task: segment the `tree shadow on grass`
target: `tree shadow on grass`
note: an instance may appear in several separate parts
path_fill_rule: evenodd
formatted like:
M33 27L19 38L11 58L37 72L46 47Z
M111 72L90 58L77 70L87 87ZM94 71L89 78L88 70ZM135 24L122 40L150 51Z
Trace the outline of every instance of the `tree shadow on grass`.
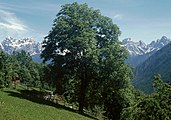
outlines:
M39 91L33 90L20 90L18 91L3 91L7 93L8 93L9 96L17 97L17 98L29 100L29 101L43 105L46 105L54 107L58 109L63 109L68 111L77 113L82 115L86 117L88 117L92 119L97 119L93 117L84 113L80 113L76 110L70 108L63 105L58 104L44 99L41 97L44 93Z

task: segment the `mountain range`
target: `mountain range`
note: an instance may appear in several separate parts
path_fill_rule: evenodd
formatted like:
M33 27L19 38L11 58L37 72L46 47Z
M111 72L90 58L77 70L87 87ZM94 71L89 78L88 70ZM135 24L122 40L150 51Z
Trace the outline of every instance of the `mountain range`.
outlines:
M151 43L146 45L145 43L141 41L137 42L133 42L130 38L123 40L123 44L127 49L129 52L129 56L127 60L127 62L132 64L135 68L133 72L135 76L135 77L132 81L133 84L135 88L139 89L147 93L149 93L153 91L153 89L152 85L154 80L154 76L157 74L160 74L163 80L169 83L171 83L171 42L170 44L171 40L165 36L164 36L157 40L156 41L152 41Z
M30 53L31 57L33 55L40 54L42 50L42 46L38 41L37 43L34 39L30 38L26 38L18 40L15 39L11 37L8 37L0 43L0 50L2 50L7 53L10 54L11 54L15 51L19 51L23 50L29 53Z
M138 42L134 42L131 38L127 38L122 41L122 45L128 50L129 54L128 59L125 61L135 67L142 63L146 60L157 51L159 50L170 42L171 42L171 39L170 39L165 36L164 36L160 38L162 39L155 40L157 41L153 41L149 44L146 44L142 41L141 40ZM42 50L42 46L41 43L35 41L34 39L30 38L26 38L20 39L18 40L11 37L8 37L0 43L0 50L2 50L9 54L12 54L13 51L19 51L23 50L28 52L32 56L34 61L40 62L42 61L40 58L40 54Z
M152 55L146 60L141 64L136 67L134 72L135 78L133 80L133 85L137 88L142 90L148 93L153 91L152 86L152 84L154 80L154 75L160 74L162 79L170 84L171 82L171 43L168 44L156 52Z
M41 43L35 41L34 39L30 38L26 38L20 39L18 40L11 37L8 37L4 39L0 44L0 50L2 50L7 53L10 54L11 54L15 51L19 52L19 51L23 50L29 53L32 57L33 61L39 62L43 62L42 61L40 57L40 55L42 51L42 47Z
M149 44L146 44L142 41L141 40L138 42L134 42L131 38L127 38L122 41L123 46L129 51L129 58L132 58L130 59L137 57L148 56L147 58L157 51L159 50L170 42L171 42L171 39L170 39L165 36L164 36L160 38L162 39L155 40L157 41L153 41ZM35 41L34 39L30 38L26 38L20 39L18 40L11 37L8 37L0 43L0 50L2 50L9 54L12 54L13 51L19 51L24 50L30 53L30 55L33 55L40 54L42 50L42 46L41 43ZM135 63L133 62L132 62L133 64Z
M130 38L124 39L122 42L122 46L123 46L128 50L129 54L128 58L125 62L130 63L135 67L134 73L135 77L133 80L133 85L138 89L145 90L143 91L151 92L152 90L153 77L154 75L159 73L165 81L171 81L171 68L171 44L169 44L171 41L171 39L170 39L165 36L164 36L159 39L148 44L145 44L143 41L135 42ZM40 55L42 51L42 47L41 43L35 41L34 39L30 38L25 38L18 40L15 39L11 37L8 37L0 43L0 50L2 50L11 55L13 51L19 51L24 50L29 53L32 57L34 61L41 62Z
M152 43L146 44L142 41L140 40L139 42L135 42L130 38L124 39L122 42L123 46L128 49L129 55L127 61L127 62L133 64L131 65L135 67L142 63L157 51L159 50L166 45L171 42L171 39L170 39L165 36L164 36L162 37L160 38L162 39L158 39L155 41L150 42Z

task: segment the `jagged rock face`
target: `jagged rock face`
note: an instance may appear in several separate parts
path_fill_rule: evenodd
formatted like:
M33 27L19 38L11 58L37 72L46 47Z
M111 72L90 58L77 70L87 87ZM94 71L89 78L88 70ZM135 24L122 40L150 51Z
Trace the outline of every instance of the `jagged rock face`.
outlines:
M124 47L126 47L130 54L130 55L134 56L138 55L142 55L146 53L147 49L148 49L146 44L145 43L141 41L137 42L134 42L130 39L132 38L126 38L128 39L124 39L122 43L123 43Z
M171 39L168 38L164 36L162 38L155 41L153 41L149 44L145 44L143 41L135 42L131 40L131 38L124 39L122 42L123 46L129 51L129 56L127 62L133 63L131 64L134 66L136 66L143 62L147 59L153 54L157 51L159 50L170 42L171 42ZM2 50L9 54L12 54L14 50L15 51L19 51L23 50L29 53L33 56L36 55L40 55L42 51L42 44L39 44L41 43L35 41L34 39L30 38L26 38L18 40L12 38L12 37L8 37L0 43L0 50Z
M156 51L157 51L166 45L170 42L171 42L171 39L170 39L165 36L161 37L163 38L156 40L158 41L153 41L149 44L146 45L143 41L135 42L132 41L131 38L124 39L122 42L123 44L128 50L131 56L143 55L149 53Z
M171 39L170 39L165 36L161 37L163 38L156 40L158 41L152 41L148 46L151 51L155 48L157 50L161 49L163 47L169 43L171 42Z
M10 37L7 37L6 39L1 42L3 43L0 43L0 49L9 54L11 54L15 51L19 51L23 50L29 53L30 53L30 55L40 54L42 50L42 45L31 38L26 38L18 40L14 39Z
M141 41L137 42L133 42L131 39L131 38L124 39L122 42L123 46L126 47L129 52L129 56L127 62L131 63L134 66L136 66L140 64L150 57L152 55L157 51L159 50L166 45L171 42L171 39L170 39L165 36L162 37L162 38L155 41L153 41L149 44L146 45L145 43Z

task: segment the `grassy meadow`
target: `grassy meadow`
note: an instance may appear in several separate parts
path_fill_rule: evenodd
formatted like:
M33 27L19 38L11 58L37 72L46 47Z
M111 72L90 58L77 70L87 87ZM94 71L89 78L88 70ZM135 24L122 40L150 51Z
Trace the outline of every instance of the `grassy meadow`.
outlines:
M64 107L64 106L52 103L51 102L40 99L34 98L29 98L21 93L21 92L16 90L10 89L5 89L2 91L0 91L0 120L90 120L94 118L92 118L86 117L79 114L75 111L71 109Z

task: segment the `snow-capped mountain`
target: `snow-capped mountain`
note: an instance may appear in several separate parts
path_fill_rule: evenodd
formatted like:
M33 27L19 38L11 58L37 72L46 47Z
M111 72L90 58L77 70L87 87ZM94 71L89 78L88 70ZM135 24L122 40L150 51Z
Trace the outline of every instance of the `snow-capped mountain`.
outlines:
M130 55L134 56L138 55L142 55L145 54L148 49L147 45L142 41L136 42L132 41L132 39L131 38L127 38L122 41L122 42L124 46L125 47L126 47L129 52Z
M136 66L143 62L147 59L153 54L157 51L159 50L170 42L171 42L171 39L170 39L165 36L162 37L162 38L155 41L153 41L149 44L145 44L143 41L135 42L130 38L124 39L122 42L123 46L127 48L129 52L129 56L127 61L131 63L132 63L133 66ZM40 59L40 55L42 51L42 44L39 44L41 43L35 41L34 39L30 38L18 39L20 40L15 39L11 37L8 37L0 43L0 50L2 50L9 54L12 54L14 50L15 51L19 51L23 50L29 53L33 56L33 59L39 57Z
M170 39L165 36L162 37L162 38L155 41L153 41L149 44L146 45L143 41L135 42L132 41L131 38L127 38L122 41L124 47L126 47L129 52L130 55L132 56L145 55L143 54L153 53L159 50L170 42L171 42L171 39Z
M171 39L166 37L167 36L163 36L162 38L155 41L153 41L148 45L149 49L149 51L154 51L154 48L156 51L159 50L166 45L171 42Z
M14 52L12 51L19 51L23 50L29 53L31 54L29 55L33 55L40 54L42 50L42 46L38 41L37 43L34 39L30 38L26 38L18 40L12 38L12 37L8 37L0 43L0 49L6 52L6 53L11 54Z
M129 52L129 56L128 57L127 62L132 64L132 65L136 67L137 66L142 63L149 58L149 57L162 48L170 42L171 42L171 39L170 39L165 36L162 37L162 38L155 41L153 41L149 44L145 44L145 43L141 41L137 42L133 42L131 39L131 38L124 39L122 42L123 46L126 47Z

